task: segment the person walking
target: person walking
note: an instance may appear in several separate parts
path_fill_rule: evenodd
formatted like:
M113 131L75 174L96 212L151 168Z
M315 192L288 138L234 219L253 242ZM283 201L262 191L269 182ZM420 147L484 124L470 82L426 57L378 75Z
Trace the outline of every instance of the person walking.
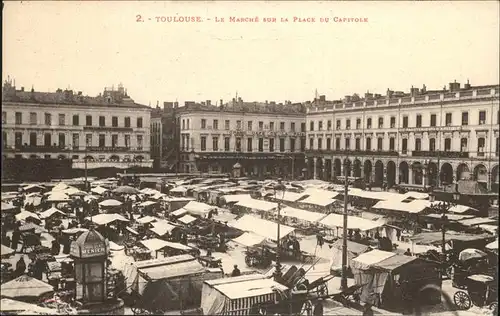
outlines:
M22 255L21 257L16 264L16 268L15 272L16 278L24 274L26 269L26 264Z
M236 277L241 275L241 271L239 270L237 265L234 265L234 268L231 274L231 277Z
M401 237L401 230L397 229L396 233L397 241L400 241Z
M409 256L411 256L412 255L410 249L408 248L404 254L404 255Z
M11 247L14 251L17 251L17 247L19 243L21 232L20 234L19 225L17 222L16 225L12 234Z

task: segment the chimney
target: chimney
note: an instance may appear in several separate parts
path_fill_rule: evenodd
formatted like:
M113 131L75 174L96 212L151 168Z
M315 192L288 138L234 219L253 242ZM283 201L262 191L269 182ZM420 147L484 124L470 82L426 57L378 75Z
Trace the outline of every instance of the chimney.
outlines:
M203 100L201 103L202 106L205 106L206 104Z
M223 105L223 99L220 99L220 104L218 105L222 107Z
M24 92L24 87L21 87L21 92Z
M393 96L394 93L395 92L389 89L387 89L386 95L389 99L390 98Z
M351 100L351 96L347 95L347 97L346 95L344 99L345 101L346 102L350 102Z
M320 95L319 100L319 101L324 102L326 101L326 95Z
M82 91L78 91L78 95L81 96L82 95Z
M206 104L207 106L211 106L211 100L206 100Z
M265 102L266 106L267 105L269 104L267 99Z
M177 108L179 107L179 103L177 101L174 103L174 107Z
M238 102L239 104L243 103L243 101L241 97L238 97Z
M418 88L414 88L413 85L410 90L410 92L411 96L415 96L418 95L419 90Z
M459 90L460 90L460 83L457 83L456 80L452 83L449 83L449 90L452 92Z
M424 84L421 90L421 93L424 94L427 92L426 89L426 85Z
M467 82L464 86L464 89L470 89L471 87L471 86L468 79Z

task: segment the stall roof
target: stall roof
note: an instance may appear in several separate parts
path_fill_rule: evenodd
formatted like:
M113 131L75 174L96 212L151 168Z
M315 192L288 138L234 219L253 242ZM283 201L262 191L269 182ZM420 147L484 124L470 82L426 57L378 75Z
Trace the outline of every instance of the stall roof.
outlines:
M499 242L498 237L496 240L486 245L486 248L492 250L498 250Z
M300 209L289 207L287 207L282 210L281 211L281 215L284 216L291 217L311 222L317 222L321 220L322 218L326 217L326 214L308 211Z
M187 201L191 201L195 200L193 198L183 197L175 197L163 196L163 199L168 202L180 202Z
M417 257L409 256L398 254L395 255L390 257L386 259L374 264L374 267L390 271L394 270L410 262L412 262L418 259Z
M445 237L446 241L472 241L493 238L493 236L487 233L481 234L460 233L452 231L446 231ZM429 245L440 244L442 241L442 232L425 232L423 233L417 234L409 238L411 240L415 243L420 244L425 244Z
M381 227L385 224L384 223L370 220L355 216L348 216L348 222L347 220L348 229L352 229L357 230L366 231ZM329 214L319 222L325 226L334 227L343 227L343 215L337 214Z
M194 222L197 218L194 217L188 214L178 219L181 222L185 224L188 224Z
M360 254L365 252L370 249L370 247L366 245L347 240L347 245L348 251L349 251L355 254ZM333 243L332 247L333 247L337 249L342 249L343 245L343 241L344 240L340 239Z
M214 206L209 205L205 203L194 201L190 201L184 206L182 207L186 210L191 214L194 215L204 216L206 214L212 209L214 209Z
M62 214L60 215L65 215L65 213L54 207L51 208L40 213L41 218L48 218L57 213Z
M383 200L376 203L373 207L375 209L380 209L396 211L415 214L419 213L423 211L431 206L431 202L424 200L413 200L407 203L397 200Z
M479 225L479 227L493 234L495 234L495 233L498 228L498 226L497 225L481 224L483 225Z
M223 211L225 212L219 210L218 214L214 214L212 217L213 220L220 222L229 222L234 220L239 216L226 211Z
M245 281L255 280L259 280L267 278L265 275L258 273L252 273L254 274L241 275L236 277L232 277L216 279L208 280L207 280L203 282L212 287L219 285L226 284L237 283Z
M461 220L474 218L474 216L472 215L468 215L450 214L446 214L448 220L455 221L459 221ZM441 219L442 215L443 214L428 214L425 216L438 219Z
M264 295L273 293L275 289L283 291L288 290L287 287L271 279L257 279L255 280L251 280L232 283L228 283L216 285L215 284L214 288L231 300L242 298L252 297Z
M249 247L250 247L261 244L266 238L262 236L260 236L250 232L245 232L245 233L238 237L232 240L235 242L244 246Z
M222 198L224 198L227 203L239 202L240 201L246 199L251 199L251 195L249 194L233 194L231 195L223 195Z
M12 210L17 208L17 207L10 203L6 203L2 202L1 205L1 211L7 211Z
M174 256L157 259L152 259L139 261L131 263L134 267L138 269L142 269L160 266L164 267L169 266L172 264L187 262L195 260L196 259L192 256L188 254L184 254L182 255Z
M313 187L309 187L311 188L307 188L303 193L305 195L314 196L318 196L323 197L328 199L332 199L338 196L340 194L338 193L333 191L321 189Z
M307 195L303 193L298 193L289 191L285 191L284 195L283 195L279 193L276 195L276 199L286 201L293 202L297 201Z
M405 199L409 197L416 199L422 199L422 200L430 198L428 193L417 192L413 191L409 191L402 195L406 198Z
M152 251L157 251L167 247L180 250L192 250L192 248L188 246L178 243L166 241L156 238L151 238L153 239L143 240L140 242L147 248Z
M275 203L261 200L253 199L245 199L240 201L235 205L245 207L250 209L254 209L262 211L266 211L268 212L273 210L279 206Z
M361 269L361 270L369 268L376 264L380 262L396 255L395 253L375 249L368 252L362 254L358 256L351 261L352 267L357 269Z
M471 211L475 213L479 213L479 210L475 209L475 208L463 205L457 205L450 207L448 210L448 212L459 214L463 214L463 213Z
M178 186L178 187L171 189L170 192L177 193L186 193L188 189L187 188L182 186Z
M108 199L99 203L100 206L118 206L122 205L122 202L118 201L114 199Z
M325 196L324 196L313 195L309 196L303 200L298 201L302 203L303 203L316 205L325 207L334 203L337 201L333 199Z
M0 251L0 255L1 257L10 255L16 252L15 251L15 250L2 244L0 244L1 249Z
M251 232L256 234L270 239L271 240L276 241L277 235L277 223L258 218L250 215L244 215L244 216L230 224L233 227L246 232ZM294 228L281 224L280 227L280 237L282 238L294 231Z
M181 209L178 209L173 212L172 211L172 215L177 216L181 216L188 213L189 212L185 209L183 208L179 208Z
M145 216L141 218L137 219L137 223L138 222L142 224L145 224L153 222L158 220L158 218L151 216L147 215L149 216Z
M498 220L496 220L488 218L475 217L468 219L460 220L459 223L465 226L478 226L484 224L493 224L498 222Z
M28 218L34 218L39 220L40 219L38 215L34 213L24 210L23 209L20 213L15 215L16 220L26 220Z
M139 206L144 207L150 206L155 204L158 202L150 201L145 201L141 203L140 202Z
M125 218L121 215L114 213L110 213L112 214L99 214L95 216L91 217L87 217L87 219L91 219L92 221L98 225L105 225L115 221L121 221L128 222L129 220Z

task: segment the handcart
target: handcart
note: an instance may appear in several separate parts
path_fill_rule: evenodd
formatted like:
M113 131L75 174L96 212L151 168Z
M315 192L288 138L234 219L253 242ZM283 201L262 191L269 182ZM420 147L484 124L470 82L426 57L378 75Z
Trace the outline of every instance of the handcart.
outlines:
M479 307L488 306L492 310L496 311L498 307L497 288L497 282L490 276L479 274L469 276L466 280L466 291L460 290L455 293L453 297L455 304L459 310L468 310L473 304Z

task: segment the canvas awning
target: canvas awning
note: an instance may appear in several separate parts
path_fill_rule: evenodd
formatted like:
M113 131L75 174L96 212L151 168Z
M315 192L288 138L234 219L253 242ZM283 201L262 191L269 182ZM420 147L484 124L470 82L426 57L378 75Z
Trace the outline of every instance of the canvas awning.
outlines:
M51 202L64 201L69 201L70 199L68 195L62 192L51 192L51 193L47 199L47 201Z
M106 192L109 191L109 190L100 186L98 186L96 187L91 189L91 192L101 195Z
M186 193L188 189L184 187L180 186L175 188L174 188L170 190L170 192L175 193Z
M194 217L188 214L178 219L179 221L185 224L189 224L195 221L196 221L197 218Z
M152 223L153 227L150 230L156 234L160 236L162 236L168 233L172 233L171 232L178 227L164 220L160 220L162 221L159 221Z
M312 188L307 188L303 193L304 195L308 195L310 197L322 197L326 199L333 199L339 195L340 194L334 191L327 190L311 187Z
M235 242L247 247L251 247L263 243L266 238L262 236L260 236L250 232L247 232L232 240Z
M208 205L208 204L195 201L189 201L184 207L183 205L183 209L187 210L190 214L194 215L203 216L207 214L208 214L211 209L214 209L214 206Z
M49 218L54 215L56 214L65 215L65 213L54 207L51 208L40 213L41 218Z
M29 218L33 218L39 220L40 220L40 218L37 214L24 210L23 209L20 213L15 215L16 220L19 221L23 221Z
M170 264L166 266L156 266L145 268L140 268L138 269L141 274L145 275L147 279L152 280L162 280L176 278L184 276L200 274L205 272L205 268L196 260L190 261Z
M0 288L2 296L11 298L24 297L39 297L43 295L54 291L53 286L49 284L35 278L26 275L22 275L15 279L2 284Z
M98 204L101 206L118 206L122 205L122 202L121 202L113 199L110 199L103 201Z
M177 217L182 216L188 213L187 209L181 208L171 213L172 215Z
M143 217L136 220L136 221L142 224L145 224L153 222L158 220L158 218L151 216L145 216Z
M301 200L298 202L309 204L311 204L324 207L328 206L336 202L337 201L333 199L328 197L322 196L318 196L314 195L316 196L310 196L303 200Z
M150 201L145 201L141 203L140 202L139 206L143 207L147 207L149 206L154 205L158 202Z
M235 205L237 206L246 207L246 208L269 212L277 208L278 204L276 203L266 201L262 200L252 199L243 199L245 200L241 200L236 204Z
M271 279L266 278L260 279L249 280L237 282L231 282L230 278L226 278L227 283L219 284L213 286L216 290L231 300L235 300L236 299L254 297L268 294L272 294L275 290L284 291L289 289L287 287Z
M129 220L118 214L113 213L111 214L99 214L95 216L91 217L87 217L87 219L91 219L93 223L95 223L98 225L105 225L111 223L115 221L119 221L128 222Z
M15 250L2 244L1 245L0 256L2 257L11 255L11 254L15 253Z
M396 255L395 253L374 249L370 251L362 254L355 258L351 262L352 268L363 270L370 268L371 266L391 257Z
M251 195L249 194L234 194L232 195L223 195L222 197L226 202L227 203L231 203L238 202L245 199L251 199Z
M347 224L349 229L364 231L375 229L384 225L384 222L374 221L355 216L348 216ZM343 215L333 213L328 215L320 221L320 223L331 228L343 227Z
M321 220L322 218L326 217L326 214L308 211L300 209L289 207L285 207L284 209L280 211L280 215L282 216L291 217L310 222L317 222Z
M472 207L467 206L463 205L453 205L455 206L451 206L447 211L451 213L462 214L466 212L476 213L480 213L480 211Z
M408 238L412 241L417 244L428 245L437 245L441 244L442 240L442 232L423 232L425 233L420 233ZM446 241L469 241L482 240L492 238L492 235L488 233L480 234L461 233L457 232L450 231L446 231L445 238Z
M372 208L375 209L381 209L385 210L402 212L407 213L416 214L420 213L431 206L432 202L425 200L414 200L406 203L401 201L387 200L383 200L376 203Z
M187 251L192 250L192 248L188 246L178 243L166 241L156 238L151 238L153 239L143 240L140 242L147 248L152 251L157 251L167 247L179 250L183 250Z
M245 232L251 232L258 235L269 239L273 241L277 241L277 223L258 218L250 215L245 215L237 220L228 224L229 225L235 228ZM281 224L280 227L280 238L282 238L294 231L295 228Z
M485 224L494 224L498 222L498 220L496 220L488 218L474 217L475 218L466 219L458 221L461 225L468 226L477 226Z

